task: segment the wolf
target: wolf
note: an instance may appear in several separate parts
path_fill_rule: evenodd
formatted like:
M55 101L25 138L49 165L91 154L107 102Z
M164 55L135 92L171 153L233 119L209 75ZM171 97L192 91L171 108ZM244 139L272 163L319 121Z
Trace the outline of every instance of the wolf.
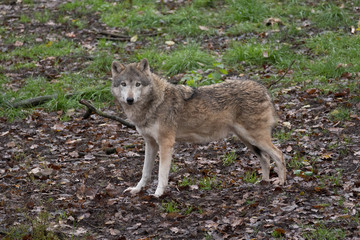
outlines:
M221 83L194 88L188 86L171 84L159 76L151 72L147 59L143 59L138 63L124 65L116 61L112 62L112 82L111 91L116 100L121 106L128 119L135 124L137 130L143 137L145 141L145 158L141 178L135 187L129 187L124 192L129 191L132 195L140 192L146 185L150 179L156 156L159 151L159 161L158 184L154 196L159 197L163 194L168 184L168 179L173 149L175 142L205 143L227 137L231 133L236 135L259 159L262 171L262 180L269 181L270 156L275 162L278 177L274 182L278 184L284 184L286 180L286 169L282 152L271 142L271 130L278 120L270 97L265 87L253 80L227 80Z

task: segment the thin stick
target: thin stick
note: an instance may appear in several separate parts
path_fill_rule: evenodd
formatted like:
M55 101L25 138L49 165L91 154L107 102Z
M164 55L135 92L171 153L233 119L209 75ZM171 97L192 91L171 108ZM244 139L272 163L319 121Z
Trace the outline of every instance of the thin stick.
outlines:
M126 126L130 127L131 128L135 129L135 126L132 124L119 117L107 114L97 109L87 101L83 99L82 98L79 102L84 105L88 108L88 110L84 116L84 118L86 118L90 116L89 111L90 111L99 115L103 117L111 119L119 122Z
M274 82L271 83L267 85L267 88L269 88L274 85L278 83L278 82L282 80L289 71L292 66L296 61L295 59L294 59L289 66L284 74L278 79Z

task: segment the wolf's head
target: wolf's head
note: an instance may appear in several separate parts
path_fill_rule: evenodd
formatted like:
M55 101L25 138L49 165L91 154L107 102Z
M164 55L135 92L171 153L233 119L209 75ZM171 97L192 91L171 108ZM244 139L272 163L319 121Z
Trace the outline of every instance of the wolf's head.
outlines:
M131 105L135 104L144 100L146 100L145 96L149 94L151 90L151 86L152 78L149 65L147 59L143 59L140 63L135 63L129 64L125 66L115 60L112 64L112 84L111 91L115 98L122 104L127 103L125 104Z

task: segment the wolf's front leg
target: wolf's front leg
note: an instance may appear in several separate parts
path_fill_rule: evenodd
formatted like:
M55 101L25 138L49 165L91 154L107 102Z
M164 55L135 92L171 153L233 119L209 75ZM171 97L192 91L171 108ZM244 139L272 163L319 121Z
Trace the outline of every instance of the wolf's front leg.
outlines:
M142 176L141 179L135 187L131 187L127 188L124 192L130 191L131 194L135 194L141 191L142 188L146 186L151 177L151 173L154 166L155 159L158 151L159 147L155 140L152 138L146 137L145 140L145 159L143 168L142 172Z
M172 154L173 150L173 146L175 141L174 139L166 139L168 140L164 140L159 144L160 146L160 162L159 166L158 185L154 195L156 197L160 197L164 192L168 184L169 173L171 164Z

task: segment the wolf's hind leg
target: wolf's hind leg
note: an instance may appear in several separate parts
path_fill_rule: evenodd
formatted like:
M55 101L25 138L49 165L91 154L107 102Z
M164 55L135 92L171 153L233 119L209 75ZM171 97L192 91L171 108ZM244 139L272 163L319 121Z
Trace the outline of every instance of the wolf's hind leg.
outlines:
M270 181L269 175L270 171L270 161L269 156L268 156L257 147L251 144L240 135L238 134L236 134L241 141L241 142L245 144L247 148L253 152L258 158L260 161L260 163L262 171L262 180L266 181Z
M274 183L277 183L282 185L285 183L286 179L286 167L282 152L274 145L273 144L271 140L271 136L263 136L256 138L255 139L254 146L255 146L261 151L261 155L263 156L268 155L275 161L276 167L275 171L277 172L278 176L278 181Z
M234 131L249 149L250 149L259 157L262 169L263 174L263 178L265 181L269 181L269 156L274 160L277 167L276 171L278 175L278 184L284 184L286 180L286 168L282 152L275 146L273 144L271 140L271 128L260 128L248 130L244 128L241 124L237 124L239 125L234 126Z
M135 187L131 187L127 188L124 192L125 192L129 191L131 194L135 194L141 191L142 188L145 187L148 182L151 178L151 174L154 166L155 159L159 149L159 147L155 140L156 139L154 139L150 137L145 137L145 159L143 168L142 172L142 176L141 179Z

